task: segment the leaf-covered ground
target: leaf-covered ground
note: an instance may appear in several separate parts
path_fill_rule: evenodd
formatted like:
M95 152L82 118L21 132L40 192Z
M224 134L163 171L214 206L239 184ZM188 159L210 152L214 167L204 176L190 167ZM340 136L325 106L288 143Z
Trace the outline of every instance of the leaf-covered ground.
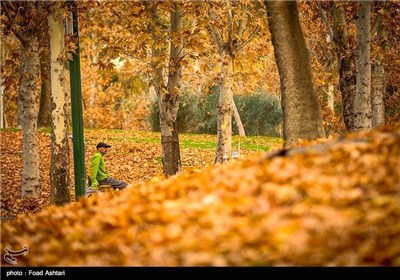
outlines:
M140 132L125 130L87 129L85 133L85 161L88 168L90 162L90 158L95 151L96 144L101 141L109 143L112 147L106 157L106 167L113 177L124 180L129 183L145 182L153 177L162 174L160 137L160 133ZM21 131L15 130L2 130L0 135L1 139L0 143L1 153L0 161L1 191L1 219L6 220L12 218L21 213L32 213L37 212L50 204L50 176L51 140L49 131L41 130L38 136L40 159L40 169L42 188L42 194L40 198L34 199L28 199L22 198L21 176L22 172L22 138ZM180 136L183 170L188 170L192 168L203 168L214 164L216 135L197 135L181 134ZM282 144L281 138L253 137L240 138L234 136L234 148L237 148L239 141L241 145L241 156L266 150L280 148ZM70 147L71 167L71 200L75 201L75 191L73 171L72 141Z
M64 207L47 207L37 214L21 215L17 219L3 223L1 235L1 251L7 248L17 250L29 245L29 254L17 258L20 265L73 266L200 266L308 265L355 266L373 265L382 266L400 266L400 125L395 128L384 128L369 133L353 135L333 141L295 147L284 153L266 156L255 156L244 160L208 167L204 170L194 170L166 179L155 177L148 182L133 185L121 192L106 193L83 199Z

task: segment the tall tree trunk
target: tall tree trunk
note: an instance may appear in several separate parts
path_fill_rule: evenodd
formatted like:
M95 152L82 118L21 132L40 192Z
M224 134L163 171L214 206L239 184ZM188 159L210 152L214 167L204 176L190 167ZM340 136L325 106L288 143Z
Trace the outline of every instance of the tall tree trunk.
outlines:
M385 72L384 67L382 64L382 56L379 51L376 56L373 69L374 79L374 83L372 95L372 127L377 127L385 124L385 110L384 103L385 79ZM381 47L383 53L384 51L385 41L383 27L380 23L377 28L377 42Z
M217 107L217 148L216 153L215 162L223 162L227 157L228 159L231 157L232 147L232 112L233 114L232 106L233 94L228 85L227 87L226 80L223 78L227 76L227 69L228 65L224 65L224 61L222 67L220 81L218 85L219 89L219 97Z
M38 119L38 127L50 127L51 123L51 85L50 62L49 58L50 56L50 38L49 32L50 31L46 30L39 33L40 63L41 89L40 94L40 103Z
M99 60L99 52L96 50L97 46L97 35L94 31L88 34L88 38L90 43L89 49L90 49L88 56L90 70L89 75L93 72L98 70L97 64ZM96 99L96 95L98 94L98 83L97 79L92 79L90 85L90 93L88 102L83 102L84 109L87 108L94 108ZM96 124L94 120L93 116L89 116L86 120L87 127L94 128ZM89 17L93 17L94 11L95 13L95 8L90 8L87 13Z
M70 184L69 168L70 158L69 154L68 129L68 101L66 74L66 64L62 61L57 59L63 51L64 43L63 12L61 2L55 2L53 9L54 9L49 17L50 40L51 76L52 108L51 123L52 131L51 154L50 180L51 182L51 203L61 205L70 202L70 192L69 188Z
M233 111L234 117L237 127L239 135L244 137L246 136L243 124L241 120L241 118L236 105L233 98L232 107L233 105Z
M3 84L3 80L4 79L0 78L0 128L3 129L4 127L4 108L3 101L4 103L3 91L3 87L2 82Z
M170 32L170 51L167 89L166 94L160 96L160 115L161 139L163 154L163 168L164 174L169 175L175 174L181 170L181 165L180 150L178 132L178 125L177 118L179 106L179 98L182 73L181 61L183 56L183 44L179 34L183 24L182 11L181 13L180 3L174 2L173 4L174 10L170 12L170 19L171 23Z
M332 73L334 64L334 57L335 55L333 50L332 49L332 43L334 35L332 26L329 22L326 10L323 8L320 1L317 1L316 5L317 3L318 10L324 23L326 30L326 39L328 47L328 53L326 56L326 61L324 64L324 71L328 73ZM334 103L334 94L335 86L330 81L326 86L327 88L326 92L327 96L327 103L328 107L333 113L335 116Z
M39 167L39 157L37 135L37 122L38 110L36 100L36 80L38 76L39 61L38 50L38 42L35 34L29 34L21 48L21 58L20 65L21 69L20 78L20 82L18 92L19 103L21 112L21 118L20 122L22 127L23 145L23 163L22 186L22 193L24 197L38 197L41 191Z
M384 68L382 64L382 57L378 54L375 61L374 66L374 75L375 81L373 89L372 98L372 127L375 128L385 124L385 110L384 101L385 79L385 73Z
M161 137L162 151L163 171L165 175L173 175L181 170L181 163L179 142L177 117L179 106L179 90L181 82L181 65L183 44L178 31L182 28L182 15L180 7L180 3L174 2L172 4L174 8L170 13L171 26L170 29L170 50L168 70L168 79L166 87L162 76L162 70L159 65L161 60L162 47L161 35L156 33L154 25L151 27L153 43L152 48L154 79L154 84L159 100L160 117ZM157 24L159 20L154 3L151 7L151 11L154 24Z
M229 76L229 67L231 59L226 48L227 43L225 43L220 30L213 24L217 19L214 11L210 8L209 13L209 18L210 18L208 27L212 38L217 47L221 63L218 81L219 93L219 97L217 105L217 144L215 162L222 162L227 158L231 158L232 142L232 119L233 109L232 105L233 101L233 93L231 90L231 79Z
M219 54L219 59L221 66L218 80L218 84L220 92L217 108L217 145L215 162L220 162L231 158L232 146L232 117L233 115L236 119L240 135L245 135L243 125L241 125L241 120L234 103L232 88L233 82L234 62L235 58L244 47L253 40L260 30L259 26L255 27L245 39L244 32L248 27L247 23L251 20L250 19L246 3L239 3L241 15L238 15L239 20L235 20L235 14L232 8L232 0L228 0L224 2L224 10L227 21L226 26L221 27L217 14L214 10L215 6L209 2L207 3L209 15L208 28L210 35L216 46ZM226 35L224 40L224 34Z
M314 89L308 51L304 39L300 24L296 2L280 1L264 1L268 14L268 19L274 47L274 51L280 77L282 100L282 106L284 117L284 126L283 130L285 145L287 147L299 139L316 139L325 135L322 123L319 100Z
M345 127L347 131L354 131L354 99L356 87L356 81L354 59L354 53L350 45L346 29L347 28L343 6L336 6L341 4L341 3L330 1L333 18L334 41L336 46L336 53L338 61L339 73L339 86L342 98L343 110L343 116Z
M5 126L4 103L4 93L3 80L3 76L0 76L0 127L2 130ZM0 51L0 69L3 69L3 65L4 61L8 54L8 48L4 48L4 46Z
M357 13L356 25L357 29L357 47L356 70L356 94L354 104L354 130L357 131L371 129L372 125L371 96L371 73L370 50L370 13L371 1L359 1Z
M98 92L98 82L95 78L91 82L90 87L89 106L87 107L92 108L95 106L96 95L100 92ZM97 64L98 62L98 52L94 51L89 54L89 56L90 67L93 69L95 67L97 68L99 66L94 66L92 66ZM95 127L95 123L93 119L93 117L89 117L87 123L88 123L88 127L93 128ZM92 45L93 49L96 45Z

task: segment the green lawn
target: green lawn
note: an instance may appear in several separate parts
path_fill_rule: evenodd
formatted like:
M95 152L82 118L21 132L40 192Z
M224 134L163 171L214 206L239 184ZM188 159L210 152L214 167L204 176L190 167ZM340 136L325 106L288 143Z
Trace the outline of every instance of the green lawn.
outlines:
M251 151L267 151L273 148L281 147L283 142L282 138L263 136L252 136L242 137L235 135L232 139L232 147L234 150L239 148ZM113 140L120 140L131 141L137 143L160 143L161 136L159 132L141 132L128 130L106 129L97 129L94 131L98 131L108 139ZM202 134L193 134L181 133L179 136L181 148L194 148L215 150L217 137L216 135ZM88 131L95 130L93 129L85 129Z

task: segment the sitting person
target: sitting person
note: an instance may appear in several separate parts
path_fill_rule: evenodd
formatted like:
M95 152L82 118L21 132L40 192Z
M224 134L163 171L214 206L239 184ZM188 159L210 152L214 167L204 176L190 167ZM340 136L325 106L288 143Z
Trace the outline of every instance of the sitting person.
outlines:
M93 156L91 160L91 171L90 175L91 183L91 190L97 190L99 185L111 185L115 189L122 189L126 187L128 183L112 178L107 172L105 168L105 164L104 157L108 150L111 146L103 142L99 142L96 147L97 151Z

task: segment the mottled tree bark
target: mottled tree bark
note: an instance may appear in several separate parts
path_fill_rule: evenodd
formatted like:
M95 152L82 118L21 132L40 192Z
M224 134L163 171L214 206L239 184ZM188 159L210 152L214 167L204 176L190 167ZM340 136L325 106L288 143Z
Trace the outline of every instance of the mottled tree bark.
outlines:
M35 34L26 34L25 41L21 48L20 66L21 68L20 78L21 76L18 92L19 103L21 112L21 122L23 141L23 163L22 186L22 193L24 197L35 197L39 196L41 191L39 167L39 158L37 134L37 124L38 110L36 100L36 80L38 76L39 65L38 46L38 41Z
M357 29L357 47L356 70L356 93L354 103L354 130L356 131L372 129L371 89L371 84L370 39L370 11L371 1L359 1L357 13L356 25Z
M152 48L154 79L154 85L159 99L161 138L162 151L163 173L166 175L173 175L181 170L181 163L179 142L177 117L179 106L179 90L181 82L181 66L183 43L179 36L179 31L182 27L183 20L179 2L172 3L173 9L170 13L170 19L171 23L170 32L170 50L168 70L168 78L166 86L163 80L162 71L160 64L162 52L161 47L162 43L161 35L156 33L154 27L156 26L151 26L153 43ZM154 3L151 7L151 11L154 24L158 24L159 20Z
M384 67L382 63L383 56L379 51L376 56L373 68L374 85L372 89L372 127L377 127L385 124L385 112L384 99L385 83L386 85L385 78L385 71ZM381 48L382 52L386 51L385 50L385 41L382 23L379 23L377 27L377 41Z
M333 28L334 34L333 38L336 46L336 53L338 61L339 79L339 86L342 98L343 112L343 117L346 130L350 132L354 130L354 99L356 87L356 82L354 58L354 52L351 48L346 30L347 26L343 7L338 3L333 1L330 1L333 18Z
M0 128L3 129L4 127L4 108L3 103L4 105L3 91L3 87L2 82L3 84L3 80L4 79L0 78Z
M385 109L384 102L385 78L385 71L381 61L382 57L378 54L375 61L374 66L374 75L375 81L372 93L372 127L374 128L385 124Z
M218 85L219 89L219 97L217 105L217 147L216 151L215 162L223 162L227 158L231 158L232 146L232 119L233 107L232 109L233 93L226 84L226 82L222 77ZM222 76L226 75L227 70L222 70ZM222 67L226 69L228 67L224 65Z
M51 123L51 85L50 62L50 39L49 30L45 30L39 34L39 43L40 53L39 51L40 59L40 75L41 79L40 102L38 118L38 127L50 127Z
M50 179L51 187L51 203L61 205L70 202L70 186L69 165L70 161L68 135L68 97L66 75L66 64L62 61L57 59L63 51L64 43L63 12L61 2L55 2L53 10L49 18L50 39L51 77L52 106L51 123L52 130Z
M216 149L215 162L222 162L227 158L231 157L232 130L233 100L233 94L231 90L231 79L229 76L229 67L231 63L231 58L226 47L227 43L225 43L222 35L219 29L213 24L217 19L214 11L210 8L209 15L209 31L214 42L217 47L220 58L220 70L218 79L219 95L217 106L217 145Z

